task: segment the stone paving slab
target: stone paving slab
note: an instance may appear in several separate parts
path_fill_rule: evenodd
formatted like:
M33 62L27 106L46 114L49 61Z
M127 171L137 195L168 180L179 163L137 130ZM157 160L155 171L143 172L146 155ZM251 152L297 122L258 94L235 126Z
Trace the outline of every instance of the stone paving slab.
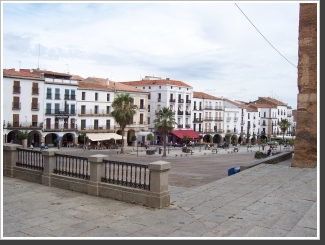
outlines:
M202 237L214 239L223 238L253 237L257 238L294 237L313 239L319 238L319 234L317 202L317 169L307 169L291 168L285 163L273 165L262 164L238 173L203 185L188 187L170 186L169 190L171 195L172 204L167 208L155 209L105 198L90 196L84 194L7 177L3 177L3 239L9 239L17 237L44 237L59 238L74 237L78 238L85 237L112 238L131 237L138 238L142 237L165 238L177 237L188 238Z

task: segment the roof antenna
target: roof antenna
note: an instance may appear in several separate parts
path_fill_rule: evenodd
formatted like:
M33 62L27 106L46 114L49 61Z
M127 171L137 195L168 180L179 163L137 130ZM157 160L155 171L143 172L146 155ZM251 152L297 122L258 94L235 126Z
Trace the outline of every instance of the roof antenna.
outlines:
M69 65L67 63L67 72L69 75Z

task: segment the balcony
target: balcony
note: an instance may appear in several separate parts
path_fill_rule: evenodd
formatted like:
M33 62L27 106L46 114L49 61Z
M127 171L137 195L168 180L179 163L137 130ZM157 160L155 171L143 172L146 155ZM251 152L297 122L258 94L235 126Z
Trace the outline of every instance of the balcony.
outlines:
M201 107L197 107L195 105L193 110L197 110L202 111L202 108Z
M38 87L36 88L37 87L32 87L32 94L34 95L38 95L39 93L39 88Z
M40 122L41 123L35 122L11 122L11 121L7 123L7 128L19 128L19 130L22 130L26 128L30 129L32 128L36 128L38 129L42 127L42 123Z
M185 111L185 115L191 115L191 112L189 111Z
M218 129L214 132L219 133L223 133L225 131L222 129Z
M245 124L245 120L242 120L241 123L241 125L244 125Z
M178 110L177 113L177 115L183 115L184 113L184 111Z
M21 93L21 87L19 86L13 86L13 93L17 93L15 94L20 93Z
M178 124L177 127L179 128L183 128L183 124Z
M231 117L227 117L226 120L228 122L232 121L231 120Z
M223 117L215 117L215 121L223 121Z
M238 117L234 117L234 122L237 122L238 121Z
M21 103L19 102L13 102L12 105L12 110L20 110L21 108Z
M287 117L292 117L292 115L291 114L287 114Z
M215 130L213 129L206 129L205 128L204 133L215 133Z
M74 124L64 124L64 126L61 125L57 123L56 124L46 125L43 130L44 131L57 131L55 132L62 131L76 131L77 129L76 125Z
M161 98L159 98L158 97L157 102L161 102Z
M39 110L40 108L40 103L31 103L31 110Z
M60 100L60 94L55 94L55 99Z
M205 116L204 121L213 121L213 117L206 117Z
M76 100L76 96L75 95L71 95L65 94L64 97L65 100Z
M191 125L190 124L186 124L185 127L185 128L190 129L191 127Z
M203 122L203 119L201 118L194 118L193 122L196 123L198 123Z
M52 93L46 93L46 99L52 99Z
M175 103L175 99L170 99L169 102L174 103Z
M191 100L185 100L187 101L185 102L190 104L191 102Z
M211 106L205 106L204 109L207 110L213 110L213 107Z
M213 109L218 110L223 110L223 107L221 106L215 106L215 108Z
M48 115L58 115L62 114L60 110L58 109L45 109L45 114ZM76 111L73 109L69 110L64 111L64 114L75 115L76 115Z
M185 101L182 99L178 99L178 103L183 103Z
M139 109L142 110L146 110L147 109L144 105L140 105Z
M83 130L95 132L97 131L100 132L114 132L115 128L115 126L113 125L95 125L81 126L81 127L76 125L75 128L76 130L80 130L83 131Z
M158 115L160 111L161 110L155 110L155 114Z

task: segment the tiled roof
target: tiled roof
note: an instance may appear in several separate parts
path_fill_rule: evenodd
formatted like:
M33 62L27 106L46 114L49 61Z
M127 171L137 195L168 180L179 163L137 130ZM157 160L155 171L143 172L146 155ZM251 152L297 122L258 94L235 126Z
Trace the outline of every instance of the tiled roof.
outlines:
M82 89L94 89L103 90L112 91L114 90L110 87L112 86L107 86L106 84L100 83L96 83L84 81L79 81L79 88Z
M76 75L71 75L73 80L81 81L85 79L81 77L82 76Z
M37 69L33 69L34 72L39 73L44 73L44 75L48 75L61 76L68 77L72 76L72 75L68 73L64 73L56 72L45 70Z
M226 98L224 98L224 100L234 105L240 107L245 108L247 107L243 107L243 105L234 101L230 100Z
M261 104L258 103L254 103L256 104L250 105L255 107L258 108L276 108L276 106L273 106L268 104L264 104L260 103Z
M83 82L93 84L93 88L102 88L106 87L108 90L108 88L112 91L114 91L115 88L117 91L136 92L148 93L148 91L141 89L136 88L125 84L121 84L121 82L116 82L108 80L104 78L90 77L87 78L82 81Z
M273 98L267 97L259 97L259 99L263 99L270 102L271 103L272 103L279 106L287 106L284 102L277 100Z
M197 92L193 91L193 98L197 98L208 99L217 100L221 100L223 99L207 94L203 92Z
M246 107L246 110L249 112L257 112L257 108L253 106L250 105Z
M31 70L29 69L20 69L19 71L15 71L15 69L13 68L11 69L3 69L3 76L13 76L18 77L35 78L40 78L40 75L37 73L31 72Z
M181 81L165 79L158 79L156 80L147 80L131 81L119 82L130 86L136 87L140 87L155 85L164 85L179 86L191 88L193 87Z

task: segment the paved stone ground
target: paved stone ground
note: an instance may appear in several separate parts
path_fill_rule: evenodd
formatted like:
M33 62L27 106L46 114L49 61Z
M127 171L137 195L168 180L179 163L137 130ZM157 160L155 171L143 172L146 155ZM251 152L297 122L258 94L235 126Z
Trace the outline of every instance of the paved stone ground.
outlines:
M292 168L290 159L275 165L261 164L230 176L223 172L218 177L218 173L213 170L224 164L224 169L238 165L239 161L242 163L246 157L252 159L252 154L246 151L241 154L233 153L218 153L218 158L206 155L188 157L194 164L185 157L181 159L174 157L163 159L172 162L171 172L177 168L180 173L171 173L171 178L173 185L168 186L171 196L171 206L161 209L155 209L122 202L106 198L95 197L80 193L42 185L8 177L3 177L3 216L2 239L9 239L21 237L32 238L46 238L59 239L72 237L76 239L87 238L112 239L116 238L153 239L190 238L204 239L225 239L246 238L269 239L294 238L316 240L320 238L319 221L319 213L317 205L317 172L318 168L310 169ZM140 162L161 160L161 156L136 156L131 151L128 157L142 161ZM109 155L112 159L119 154L114 153ZM191 184L178 185L181 181Z

